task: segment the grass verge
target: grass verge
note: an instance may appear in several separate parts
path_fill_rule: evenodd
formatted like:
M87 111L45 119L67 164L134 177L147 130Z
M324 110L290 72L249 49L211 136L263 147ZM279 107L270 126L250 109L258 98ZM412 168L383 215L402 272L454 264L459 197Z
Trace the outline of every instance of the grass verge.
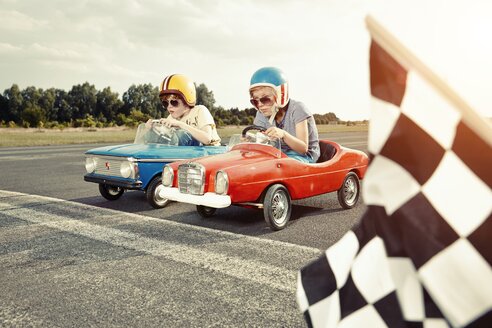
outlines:
M115 128L103 128L99 129L77 128L69 128L62 130L39 129L5 128L0 128L0 147L24 147L49 145L72 144L101 143L124 143L133 142L135 135L136 129L121 127ZM319 125L318 130L320 134L336 132L363 132L369 130L367 125L348 126L342 125ZM245 126L226 126L218 129L218 133L223 138L227 138L234 134L241 133Z

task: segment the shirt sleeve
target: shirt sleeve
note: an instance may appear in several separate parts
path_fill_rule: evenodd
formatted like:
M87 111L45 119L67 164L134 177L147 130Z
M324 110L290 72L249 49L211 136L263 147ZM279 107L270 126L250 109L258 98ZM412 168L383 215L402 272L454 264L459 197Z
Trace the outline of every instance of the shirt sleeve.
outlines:
M309 119L312 115L303 103L299 102L297 102L295 107L293 111L292 112L292 117L295 124L297 124L305 120Z
M208 109L204 106L200 106L198 112L197 118L198 128L202 130L205 126L210 125L214 128L215 124L213 117Z

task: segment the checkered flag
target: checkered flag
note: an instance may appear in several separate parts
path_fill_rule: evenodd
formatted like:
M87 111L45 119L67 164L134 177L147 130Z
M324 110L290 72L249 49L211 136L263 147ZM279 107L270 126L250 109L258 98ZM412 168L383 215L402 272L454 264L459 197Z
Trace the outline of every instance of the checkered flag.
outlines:
M369 151L372 159L364 181L363 196L368 209L358 225L327 250L322 257L301 269L298 278L297 300L309 327L492 327L492 130L488 122L484 121L426 67L375 21L368 16L367 24L372 36L370 55L371 89L374 101L369 136Z

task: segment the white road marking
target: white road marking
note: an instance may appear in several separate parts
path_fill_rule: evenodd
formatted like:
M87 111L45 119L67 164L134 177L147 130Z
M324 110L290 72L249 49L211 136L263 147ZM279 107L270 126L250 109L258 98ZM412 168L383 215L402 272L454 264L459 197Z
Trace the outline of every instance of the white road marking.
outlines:
M261 284L283 291L294 292L296 288L297 268L285 268L237 255L222 254L210 249L210 245L216 247L219 243L224 248L244 249L245 251L255 249L270 252L272 256L278 256L279 251L284 254L291 254L294 260L303 259L307 260L302 265L322 254L319 249L282 242L241 235L170 221L158 219L141 215L116 211L54 198L0 190L0 211L8 216L100 241L172 260L181 263L218 272L241 279ZM219 242L196 246L189 246L146 237L138 234L86 222L65 216L56 215L39 210L42 206L49 207L54 203L70 209L77 209L91 211L98 211L102 215L134 218L136 223L148 221L163 226L181 228L198 234L200 233L217 238ZM32 202L39 202L34 207Z

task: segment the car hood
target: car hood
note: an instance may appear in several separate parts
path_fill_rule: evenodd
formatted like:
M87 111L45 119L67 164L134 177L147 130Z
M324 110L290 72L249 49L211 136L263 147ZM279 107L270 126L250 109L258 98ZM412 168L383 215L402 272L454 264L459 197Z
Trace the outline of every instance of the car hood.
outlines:
M234 148L230 151L226 153L197 159L192 162L198 163L204 166L209 173L217 170L223 170L238 166L245 166L257 163L282 157L286 156L279 151L275 151L273 147L262 148L260 147L252 147L248 148Z
M216 154L224 153L226 150L226 146L174 146L155 144L125 144L121 145L117 145L101 147L88 150L85 154L88 155L111 156L120 157L131 157L137 159L174 159L172 160L185 159L199 157Z

